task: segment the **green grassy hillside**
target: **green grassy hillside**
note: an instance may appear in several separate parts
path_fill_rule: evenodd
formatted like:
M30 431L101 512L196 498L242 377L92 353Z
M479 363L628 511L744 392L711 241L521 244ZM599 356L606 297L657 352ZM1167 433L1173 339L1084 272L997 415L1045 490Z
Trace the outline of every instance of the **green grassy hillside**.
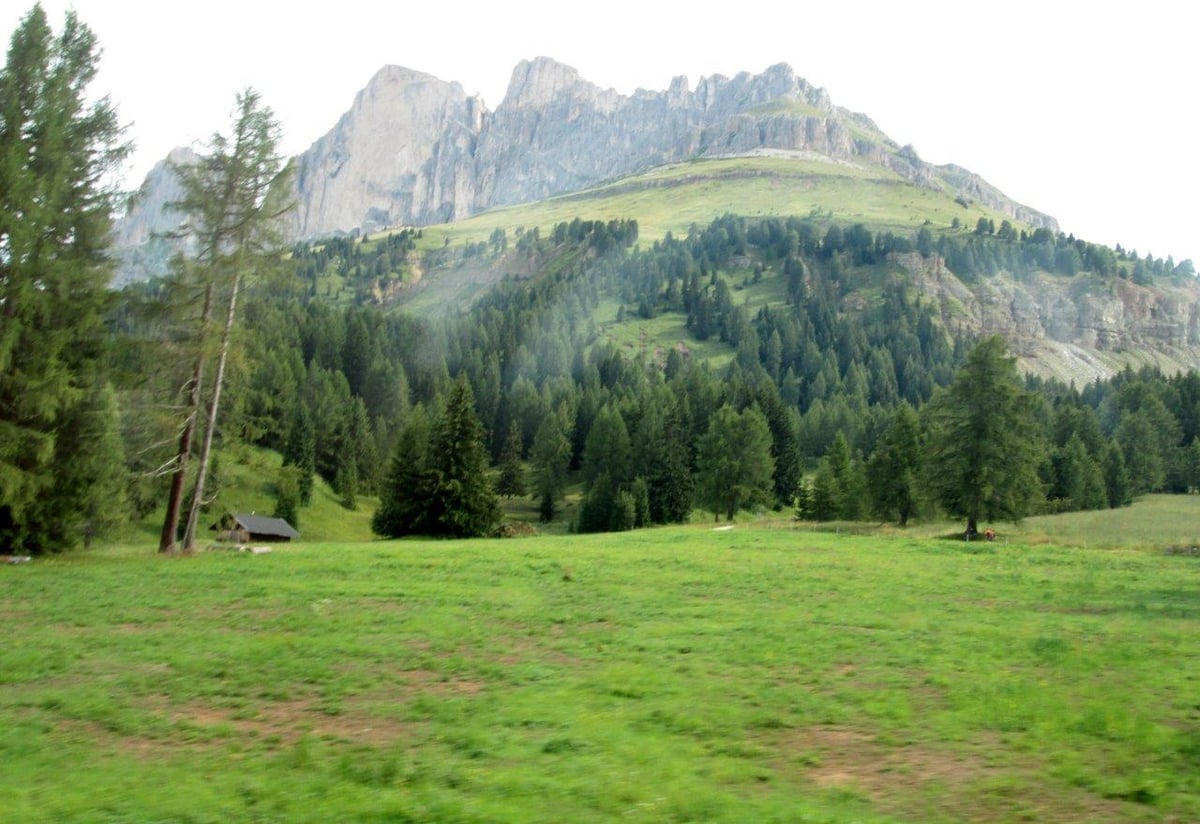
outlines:
M1145 822L1200 820L1200 722L1194 694L1200 674L1200 617L1193 587L1197 558L1154 550L1105 549L802 532L784 522L657 529L628 534L488 541L306 542L261 557L212 552L185 559L107 551L55 557L1 569L0 605L10 631L0 653L0 808L8 822L121 821L475 821Z
M580 217L588 219L637 218L643 238L650 242L668 233L685 233L692 224L703 226L725 212L748 216L814 216L845 224L864 223L875 229L915 232L927 222L934 228L948 229L955 217L962 225L973 226L980 216L1000 222L1004 216L975 204L963 206L950 194L914 185L882 167L806 158L784 157L745 157L696 161L667 166L589 190L524 205L495 209L452 225L424 229L426 248L438 248L448 238L453 242L486 240L497 227L511 232L515 227L550 229L556 224Z
M214 533L209 529L224 513L273 514L275 507L275 485L282 459L279 453L242 444L218 452L218 490L215 498L202 515L200 544L206 545L214 541ZM319 475L315 480L312 503L300 509L300 522L297 526L305 543L324 541L362 541L371 539L370 518L377 504L376 500L366 496L359 498L357 509L349 510L340 505L340 498ZM161 507L127 528L121 538L126 543L157 542L162 527L163 511Z

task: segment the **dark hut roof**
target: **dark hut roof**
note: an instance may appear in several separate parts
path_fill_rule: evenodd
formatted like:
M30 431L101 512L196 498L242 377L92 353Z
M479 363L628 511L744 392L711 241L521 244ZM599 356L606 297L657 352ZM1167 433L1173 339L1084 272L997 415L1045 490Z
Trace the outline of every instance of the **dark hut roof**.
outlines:
M234 514L233 517L237 524L252 535L262 535L292 538L299 538L300 534L286 520L279 518L242 514Z

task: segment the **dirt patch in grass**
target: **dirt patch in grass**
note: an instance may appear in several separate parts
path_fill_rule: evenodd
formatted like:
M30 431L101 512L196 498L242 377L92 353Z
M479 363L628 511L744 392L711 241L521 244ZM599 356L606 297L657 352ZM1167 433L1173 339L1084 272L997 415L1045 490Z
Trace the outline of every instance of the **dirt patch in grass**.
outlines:
M418 695L429 694L437 696L451 696L474 695L483 691L487 682L466 678L450 677L443 673L430 670L417 669L415 670L406 670L398 674L398 680L406 685L408 689L401 689L399 695L393 695L395 700L410 700Z
M918 820L947 820L978 822L1030 821L1083 822L1124 822L1138 820L1147 811L1136 806L1095 796L1082 789L1058 784L1027 756L1014 757L999 739L961 742L956 747L937 748L921 743L890 744L853 728L812 727L787 731L774 738L779 771L798 775L822 790L850 791L863 797L882 813Z
M386 746L412 737L420 724L374 712L371 702L356 699L337 705L336 709L316 699L307 698L298 700L266 701L255 706L252 714L244 710L233 710L209 706L199 702L192 702L172 713L173 721L203 728L232 728L238 735L279 745L291 745L305 736L346 740L359 744Z

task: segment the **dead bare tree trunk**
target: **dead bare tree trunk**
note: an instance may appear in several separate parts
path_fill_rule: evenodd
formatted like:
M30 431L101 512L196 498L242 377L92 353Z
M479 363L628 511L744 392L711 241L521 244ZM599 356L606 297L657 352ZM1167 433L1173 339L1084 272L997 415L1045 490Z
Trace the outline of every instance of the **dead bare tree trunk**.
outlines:
M204 501L204 493L216 423L222 390L225 368L236 311L236 306L243 276L239 273L235 276L233 284L217 362L216 372L200 456L198 473L191 502L184 536L183 549L188 552L194 551L199 513Z
M188 388L188 403L189 411L184 421L175 462L163 525L160 537L159 552L165 553L174 551L176 547L176 537L181 514L188 465L201 405L203 376L205 362L204 343L212 311L213 288L210 282L206 287L200 326L200 345Z

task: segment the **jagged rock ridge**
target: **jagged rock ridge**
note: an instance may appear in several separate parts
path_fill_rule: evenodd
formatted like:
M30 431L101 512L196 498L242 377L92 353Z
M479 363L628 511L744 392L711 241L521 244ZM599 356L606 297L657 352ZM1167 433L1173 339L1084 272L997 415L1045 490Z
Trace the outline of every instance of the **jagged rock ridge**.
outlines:
M964 169L927 165L910 147L898 148L867 117L835 107L826 92L810 85L785 64L774 65L761 74L702 77L694 91L681 76L664 91L639 91L629 96L595 86L568 66L543 57L516 66L504 100L490 113L480 98L467 96L460 85L399 67L384 67L368 84L336 126L298 158L297 202L291 230L297 238L393 225L421 225L460 219L493 206L526 202L573 191L662 164L695 158L748 154L767 149L813 151L829 157L881 165L918 184L954 190L1024 222L1057 230L1054 219L1015 202Z
M835 107L825 90L813 87L783 63L761 73L704 77L693 90L685 77L676 77L665 91L640 90L628 96L591 84L570 67L542 56L515 67L505 97L493 113L479 97L468 96L460 84L401 67L387 65L372 78L337 124L296 159L296 204L286 229L296 239L400 225L421 225L458 220L494 206L527 202L574 191L670 162L775 151L813 152L832 159L882 166L919 185L956 192L1028 224L1058 230L1054 219L1014 202L966 169L924 163L911 147L897 147L866 116ZM143 198L118 226L116 246L124 250L137 249L176 220L163 206L178 196L169 163L187 162L191 150L182 149L154 169L142 188ZM124 272L123 281L142 276L154 261ZM141 253L124 251L125 262Z

